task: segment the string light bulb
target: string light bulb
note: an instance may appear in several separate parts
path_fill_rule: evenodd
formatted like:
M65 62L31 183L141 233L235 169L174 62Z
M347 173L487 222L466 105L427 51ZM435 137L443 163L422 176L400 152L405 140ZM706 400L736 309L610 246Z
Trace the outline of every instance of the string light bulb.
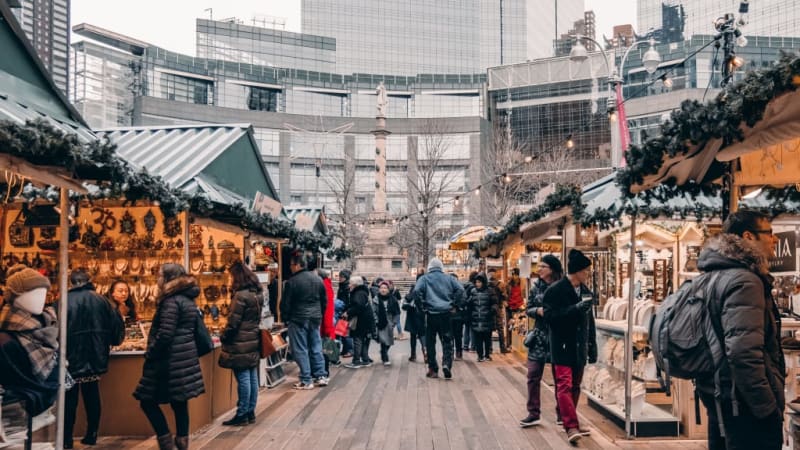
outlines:
M743 66L745 62L743 58L739 56L736 56L732 58L730 63L733 68L739 68Z
M569 136L568 137L566 143L566 147L570 149L574 148L574 142L571 135Z
M609 109L608 115L609 121L612 123L616 123L617 119L617 115L615 110L611 109L610 111Z
M458 196L457 195L454 199L454 204L455 206L459 206L460 202L460 197Z
M532 156L529 155L524 158L524 160L527 164L528 163L532 162L533 159Z
M480 195L480 186L478 187L474 190L474 193L476 196Z
M505 182L506 183L511 183L512 180L510 176L506 173L503 174L503 179Z

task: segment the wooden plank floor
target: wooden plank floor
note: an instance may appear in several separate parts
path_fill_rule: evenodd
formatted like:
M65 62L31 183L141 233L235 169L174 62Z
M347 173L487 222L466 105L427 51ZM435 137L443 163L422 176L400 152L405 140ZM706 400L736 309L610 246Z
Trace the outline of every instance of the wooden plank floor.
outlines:
M554 410L555 402L551 386L544 386L542 396L544 422L541 426L524 429L519 428L518 421L525 416L526 388L525 356L520 354L493 355L494 362L477 363L475 353L465 353L465 360L454 362L452 381L426 379L424 364L408 362L409 342L397 341L390 351L392 365L386 368L378 362L370 368L357 369L332 368L331 385L311 391L292 391L291 384L296 380L297 370L293 364L288 368L289 380L274 389L260 391L256 424L244 427L221 427L226 415L192 436L191 448L212 450L285 449L454 449L536 449L551 450L576 448L568 443L563 429L555 424ZM707 448L703 442L675 440L623 440L621 431L583 401L579 408L582 423L593 430L592 437L579 440L577 448L596 449L640 449L657 447L661 450L686 449L696 450ZM92 450L121 449L149 450L158 448L154 439L138 440L121 438L103 438ZM372 344L373 359L379 361L377 345ZM551 385L552 381L546 372L545 382Z

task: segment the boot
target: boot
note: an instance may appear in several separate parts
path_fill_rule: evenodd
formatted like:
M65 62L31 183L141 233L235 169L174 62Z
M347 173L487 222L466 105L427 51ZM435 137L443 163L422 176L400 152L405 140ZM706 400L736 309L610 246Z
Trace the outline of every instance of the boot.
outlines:
M158 436L157 438L159 450L174 450L175 448L173 443L173 439L171 434L164 434L166 435Z
M90 432L92 433L87 432L87 433L81 441L82 444L87 445L96 445L97 437L97 432Z
M188 450L189 446L189 436L176 436L175 439L175 447L179 450Z
M256 417L254 412L250 412L249 414L248 412L247 419L249 424L254 424L256 420Z
M228 420L223 422L222 425L227 426L240 426L247 425L248 423L248 419L247 415L237 415L232 418Z

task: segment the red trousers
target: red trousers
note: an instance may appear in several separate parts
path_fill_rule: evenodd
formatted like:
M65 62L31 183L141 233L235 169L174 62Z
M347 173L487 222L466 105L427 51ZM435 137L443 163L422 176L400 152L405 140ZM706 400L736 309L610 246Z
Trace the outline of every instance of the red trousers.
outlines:
M559 365L555 365L556 387L556 395L558 404L558 408L563 422L564 429L566 430L579 428L578 418L576 408L579 400L584 367L574 367Z

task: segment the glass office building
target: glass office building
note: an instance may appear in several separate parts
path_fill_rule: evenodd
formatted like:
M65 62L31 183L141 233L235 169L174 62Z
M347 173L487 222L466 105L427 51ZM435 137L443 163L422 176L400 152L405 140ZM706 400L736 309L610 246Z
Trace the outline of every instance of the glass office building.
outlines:
M69 55L70 43L69 38L70 12L70 0L17 0L12 4L20 6L14 8L14 13L37 54L53 77L56 85L66 94L68 93L69 67Z
M708 35L716 33L712 22L727 13L734 13L738 20L741 0L637 0L637 33L644 35L651 29L664 31L662 42L677 42L683 39L688 39L696 35ZM793 0L752 0L748 6L749 11L744 17L748 23L741 29L745 36L789 37L797 36L800 29L800 3Z

